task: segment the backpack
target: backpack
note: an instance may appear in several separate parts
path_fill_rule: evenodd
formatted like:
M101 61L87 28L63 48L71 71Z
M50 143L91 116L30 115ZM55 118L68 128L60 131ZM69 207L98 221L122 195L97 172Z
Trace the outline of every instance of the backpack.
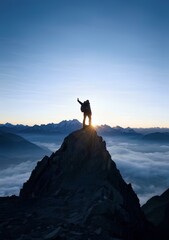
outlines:
M85 111L85 107L83 103L81 106L81 112L84 112Z
M81 111L84 112L88 110L89 110L90 106L89 107L89 103L90 102L86 101L81 105Z

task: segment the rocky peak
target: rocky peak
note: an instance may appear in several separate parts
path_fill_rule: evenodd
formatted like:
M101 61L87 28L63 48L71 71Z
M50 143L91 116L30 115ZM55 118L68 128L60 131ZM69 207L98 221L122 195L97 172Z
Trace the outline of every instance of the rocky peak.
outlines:
M81 231L79 237L71 239L82 239L82 236L88 237L92 236L92 239L114 239L113 237L124 239L146 239L145 232L148 236L148 225L140 206L139 201L130 184L126 184L107 150L106 145L102 138L97 135L96 131L92 128L86 128L74 132L67 136L64 141L59 150L54 153L49 157L45 157L39 162L33 171L29 179L23 186L20 192L20 198L24 200L33 199L40 202L45 198L46 204L51 200L57 210L52 211L50 218L57 218L61 222L75 226L78 226L78 231Z
M34 196L45 196L54 195L61 187L67 189L76 189L80 187L84 187L91 188L97 185L107 182L120 191L123 187L132 189L131 187L124 182L119 172L116 167L116 164L112 160L110 155L106 149L106 144L101 137L97 135L96 131L92 128L86 128L74 132L67 136L64 141L59 150L54 153L49 157L44 157L37 165L35 169L32 173L30 179L24 184L23 188L20 193L20 196L28 198ZM139 204L136 196L133 191L132 193L137 203Z

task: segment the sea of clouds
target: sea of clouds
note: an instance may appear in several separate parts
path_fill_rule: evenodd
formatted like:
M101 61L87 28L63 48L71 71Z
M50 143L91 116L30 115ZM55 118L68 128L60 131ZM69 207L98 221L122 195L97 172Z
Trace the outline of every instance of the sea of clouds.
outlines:
M7 196L14 195L18 195L21 187L22 187L23 183L27 181L30 176L32 169L34 169L36 162L27 161L20 164L14 165L2 170L0 170L0 196Z
M143 204L151 197L155 195L159 195L163 193L169 186L169 145L156 144L152 144L139 141L130 141L126 139L116 139L112 137L105 137L107 148L111 155L113 160L116 164L122 176L127 183L131 183L134 190L137 194L140 200L140 203ZM9 167L0 171L0 196L18 195L19 191L23 184L29 177L33 168L36 166L36 162L27 161L20 164ZM42 146L47 147L54 152L58 149L63 140L60 136L59 141L51 142L39 141L35 143L42 147Z
M141 204L143 204L151 197L155 195L161 195L169 186L169 145L155 144L138 141L139 142L131 141L116 141L111 138L106 139L107 144L107 148L116 164L118 169L120 170L122 176L127 183L131 183L134 190L137 194L139 198Z

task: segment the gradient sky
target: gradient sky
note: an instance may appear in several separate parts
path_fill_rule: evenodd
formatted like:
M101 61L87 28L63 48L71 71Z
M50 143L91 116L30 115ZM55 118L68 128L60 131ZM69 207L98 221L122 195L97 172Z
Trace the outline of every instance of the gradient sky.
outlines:
M82 101L89 99L91 103L94 124L107 124L113 126L119 125L123 127L169 127L169 6L169 2L164 0L44 0L0 0L0 105L1 113L0 122L22 123L27 124L57 122L76 118L81 121L82 117L79 105L76 101L77 97Z

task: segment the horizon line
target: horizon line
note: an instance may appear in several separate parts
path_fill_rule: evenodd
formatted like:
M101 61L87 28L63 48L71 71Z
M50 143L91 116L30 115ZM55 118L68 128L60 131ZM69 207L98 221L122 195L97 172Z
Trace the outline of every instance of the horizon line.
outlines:
M31 127L36 125L40 126L43 125L54 124L58 124L64 121L72 121L76 120L80 123L82 124L82 122L77 119L68 119L70 120L63 119L65 120L61 120L60 122L56 122L40 123L29 124L25 123L13 123L8 121L4 123L0 123L0 125L4 125L9 124L16 126L17 125L22 125ZM125 129L126 128L141 129L146 129L155 128L153 129L157 128L164 129L166 128L169 129L169 125L168 127L164 126L156 126L142 127L144 126L134 127L130 126L124 127L119 125L113 126L110 125L105 123L101 123L103 124L98 124L94 125L94 127L105 126L105 125L110 127L113 128L120 127Z

